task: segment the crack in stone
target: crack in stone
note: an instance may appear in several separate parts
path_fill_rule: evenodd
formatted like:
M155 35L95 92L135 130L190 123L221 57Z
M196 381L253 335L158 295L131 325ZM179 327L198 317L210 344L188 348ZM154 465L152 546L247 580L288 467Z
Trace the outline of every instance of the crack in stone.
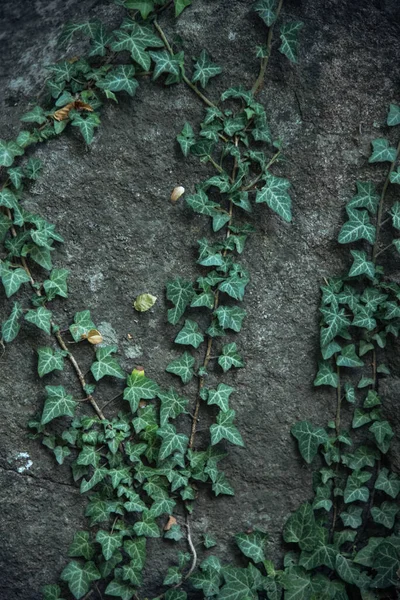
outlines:
M73 490L77 493L79 493L79 489L73 484L63 483L46 477L40 476L41 477L36 476L31 473L19 473L15 470L11 468L7 468L0 465L0 470L13 473L18 476L24 478L29 477L37 481L46 481L58 485L65 486Z

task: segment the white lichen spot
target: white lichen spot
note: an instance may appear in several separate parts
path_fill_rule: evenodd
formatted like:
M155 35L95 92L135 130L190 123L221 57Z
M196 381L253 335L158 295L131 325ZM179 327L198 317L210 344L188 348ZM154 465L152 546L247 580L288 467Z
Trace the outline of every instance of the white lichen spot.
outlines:
M14 461L20 464L17 468L17 472L21 474L22 473L30 469L30 468L33 464L32 460L30 459L30 455L26 452L19 452L15 457Z
M123 348L125 356L129 359L135 359L143 355L143 351L140 345L135 344L131 345L126 345L128 344L124 343Z
M118 337L117 333L110 323L106 322L100 322L97 327L103 338L103 343L97 346L100 347L114 344L118 345Z
M104 275L100 271L89 277L89 287L92 292L95 292L101 289L103 281L104 281Z
M237 33L232 31L230 31L228 35L229 42L230 41L235 41L237 36Z

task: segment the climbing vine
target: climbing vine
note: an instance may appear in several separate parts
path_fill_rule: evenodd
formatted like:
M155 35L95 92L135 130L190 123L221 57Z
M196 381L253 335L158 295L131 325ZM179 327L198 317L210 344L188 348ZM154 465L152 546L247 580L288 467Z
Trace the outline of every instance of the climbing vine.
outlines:
M77 532L67 554L71 559L60 575L63 583L44 586L44 600L116 597L128 600L146 595L145 570L148 538L165 538L177 546L176 565L167 569L159 599L185 600L189 589L201 590L205 598L240 600L259 598L294 600L359 597L352 593L356 587L365 599L385 597L373 590L395 589L400 549L397 535L369 537L369 522L392 529L397 512L396 504L378 496L383 493L395 500L400 490L400 479L383 464L394 432L381 414L378 381L389 369L377 360L389 334L398 336L400 286L390 281L376 261L384 250L379 244L387 187L400 182L400 172L395 170L399 152L385 139L374 140L370 162L390 161L391 168L379 198L371 183L358 183L358 195L347 204L348 220L339 234L339 243L368 242L372 249L351 250L354 261L347 278L329 280L323 288L321 344L323 359L314 385L331 385L338 392L336 417L327 430L302 421L291 428L303 457L310 463L320 448L325 465L315 479L315 501L301 506L285 525L284 540L301 548L286 554L283 570L276 570L265 554L267 534L257 530L235 536L241 552L252 561L245 567L225 566L212 554L200 562L200 547L192 540L190 520L198 494L208 486L216 496L235 493L219 464L226 456L226 443L245 445L235 423L235 388L223 382L211 386L209 380L245 365L235 334L240 331L247 312L241 306L250 275L239 261L251 232L253 203L264 203L284 221L291 222L290 182L273 170L284 154L284 143L271 133L265 109L257 100L276 38L276 23L279 19L280 51L292 62L297 62L299 22L287 22L281 15L283 0L259 0L253 7L267 26L266 42L257 48L261 66L251 91L238 86L227 89L217 101L204 92L209 80L222 72L204 49L191 69L183 51L169 41L160 23L164 11L171 9L178 18L191 0L117 0L129 13L117 30L111 32L99 21L65 25L59 44L69 45L76 34L91 39L87 57L62 60L49 68L44 101L21 117L27 128L13 141L0 141L0 165L4 174L0 190L0 235L4 244L0 275L7 298L19 294L2 326L2 343L12 343L25 321L49 334L49 345L37 349L39 378L69 367L80 383L83 398L73 397L64 386L47 385L43 411L28 423L33 435L52 451L58 464L70 459L74 479L88 499L85 513L92 529ZM162 388L138 366L127 374L118 363L117 346L106 345L88 310L78 312L68 330L56 321L49 305L57 297L68 298L68 270L52 266L54 244L64 242L54 226L21 206L25 186L40 176L41 163L36 157L24 158L26 148L62 134L69 125L77 128L89 145L101 120L101 105L108 100L116 102L121 92L134 96L142 76L188 86L207 108L198 132L187 122L176 138L184 156L193 155L214 171L185 200L195 214L210 217L214 239L198 239L199 276L194 282L178 277L167 283L168 323L180 328L173 333L178 355L165 369L180 379L179 387ZM354 408L353 429L368 424L372 438L350 454L346 449L353 441L342 425L343 398ZM96 350L89 374L85 373L71 350L68 339ZM370 377L364 374L357 388L369 388L361 409L357 407L353 368L366 368L363 355L372 356ZM209 442L200 448L196 436L198 419L202 411L215 418L209 429ZM116 396L101 403L103 378L115 380ZM139 311L151 307L155 299L146 294L134 304ZM399 230L400 203L391 206L392 225ZM197 379L196 397L189 399L182 386ZM400 124L400 109L392 105L387 124ZM216 545L211 534L205 533L202 546L207 549ZM122 410L116 416L112 402L122 395ZM180 432L186 414L191 420L190 431ZM33 289L32 297L25 292L25 283ZM396 238L389 246L400 250ZM80 408L90 404L92 414Z

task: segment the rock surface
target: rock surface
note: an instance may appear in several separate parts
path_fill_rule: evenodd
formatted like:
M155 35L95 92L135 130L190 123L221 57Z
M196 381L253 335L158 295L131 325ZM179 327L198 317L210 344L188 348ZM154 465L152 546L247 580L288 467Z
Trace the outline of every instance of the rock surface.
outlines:
M250 239L243 260L252 275L244 305L249 314L239 341L248 366L229 378L239 390L232 401L247 449L230 449L224 468L236 491L236 496L213 499L202 492L192 527L196 543L204 530L216 535L222 559L233 556L233 534L253 526L270 531L272 556L279 560L282 525L291 511L310 496L312 468L304 467L290 435L290 426L300 418L324 425L335 414L334 394L312 387L318 353L318 320L319 286L324 277L340 273L347 260L347 251L336 244L345 202L353 193L356 179L367 177L382 182L384 169L368 165L370 139L387 132L384 123L389 102L399 101L400 55L400 5L394 0L348 2L344 0L284 0L284 17L304 21L299 65L293 68L276 49L270 61L267 83L260 96L269 114L273 131L288 142L288 162L280 168L293 184L294 224L284 224L261 205L253 213L258 232ZM175 329L166 323L165 283L173 276L198 277L194 262L196 239L207 233L203 218L189 212L182 201L173 206L168 200L172 189L181 184L189 191L210 171L207 166L182 158L174 138L186 120L198 125L203 109L196 96L183 86L166 88L157 82L143 81L134 99L122 98L118 105L107 105L94 143L88 149L73 132L40 148L37 154L44 162L44 174L26 195L25 205L56 224L67 243L56 251L55 265L71 269L69 301L56 304L59 318L67 326L76 311L89 308L95 321L119 344L123 366L145 365L147 374L166 386L173 382L164 367L175 355L171 342ZM43 405L43 383L34 376L38 332L27 328L1 358L0 446L1 548L2 574L0 600L39 600L41 585L55 581L67 561L67 549L77 528L85 528L84 501L70 479L68 464L57 468L54 460L38 442L27 438L26 421ZM3 0L0 9L2 53L0 77L0 138L7 139L17 134L20 116L43 86L46 65L62 57L56 43L63 22L98 17L117 24L121 9L103 0L37 0L30 2ZM247 0L194 0L175 25L165 20L167 33L178 33L189 56L196 56L205 47L225 71L211 83L208 94L213 97L232 84L252 85L258 66L253 47L263 42L265 30ZM154 558L148 593L161 591L162 576L175 558L154 544ZM134 297L146 291L160 298L154 308L138 317L131 307ZM385 388L394 413L400 380L399 362ZM397 443L392 457L400 470L400 451ZM55 384L57 377L50 376L47 383ZM8 309L2 297L2 312Z

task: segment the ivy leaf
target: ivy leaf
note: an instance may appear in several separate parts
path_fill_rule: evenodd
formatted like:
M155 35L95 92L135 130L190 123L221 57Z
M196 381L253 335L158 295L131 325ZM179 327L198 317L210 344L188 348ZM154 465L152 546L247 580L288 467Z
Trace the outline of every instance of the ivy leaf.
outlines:
M246 286L250 280L247 271L241 268L240 272L232 270L229 277L219 284L218 289L223 292L235 299L242 301L244 296Z
M319 447L321 444L325 444L329 439L328 435L324 429L320 427L314 427L309 421L302 421L295 424L291 429L292 435L298 440L299 450L305 461L310 464L316 455Z
M60 587L57 585L46 585L42 587L43 596L43 600L62 600L61 596L60 598L61 591Z
M256 203L261 203L265 202L269 207L287 222L290 222L292 218L291 211L291 199L287 191L290 187L290 183L287 179L268 174L263 188L257 192L256 199Z
M102 549L102 553L105 559L105 560L109 560L116 550L121 547L122 541L120 533L111 533L107 531L103 530L99 530L96 535L96 541L101 545Z
M50 278L44 281L43 287L44 287L47 297L49 301L53 299L58 295L61 297L66 298L68 297L66 280L70 272L66 269L53 269L50 274Z
M338 366L354 368L352 367L360 367L364 365L364 363L357 355L355 349L355 345L351 344L346 346L342 348L341 353L337 358L336 362Z
M193 366L195 362L195 360L190 353L184 352L181 356L170 363L166 366L166 371L174 374L180 377L184 384L188 383L192 378L194 374Z
M269 28L275 22L276 18L276 0L259 0L254 4L254 9L259 15L263 20Z
M77 402L74 401L71 395L67 394L62 386L46 386L47 397L45 401L43 412L41 419L41 424L43 425L49 422L59 416L69 416L73 417Z
M396 202L392 207L390 213L392 217L392 223L395 228L399 230L400 230L400 202Z
M40 329L44 331L49 334L51 333L51 322L52 312L44 307L40 307L33 310L29 310L25 315L25 320L35 325Z
M169 73L176 76L179 80L181 73L181 66L183 66L184 58L184 54L185 53L181 52L172 56L169 52L164 50L162 51L154 52L150 51L149 53L151 57L155 64L153 75L153 80L155 80L163 73Z
M7 298L11 297L14 294L18 291L22 284L31 281L24 269L20 268L12 269L7 271L3 270L2 275L2 281L5 291Z
M369 495L369 489L362 484L370 479L372 474L368 472L364 471L355 471L347 478L346 486L344 492L344 503L351 503L356 501L367 502Z
M92 582L100 579L101 576L94 563L90 561L83 564L72 560L61 573L61 579L68 582L68 585L71 592L77 600L83 597L89 590Z
M369 216L367 211L347 208L349 219L342 227L338 237L339 243L344 244L356 241L360 239L365 239L372 244L375 242L375 227L369 222Z
M242 533L235 536L235 541L243 554L251 559L256 563L264 562L266 560L265 549L268 539L268 535L263 532L256 529L251 533Z
M237 332L241 330L243 320L247 314L245 310L237 306L220 306L215 312L216 317L217 315L219 325L224 329L231 329Z
M313 509L309 503L304 503L298 508L296 512L291 515L285 525L283 535L285 541L289 543L297 543L302 550L311 551L314 549L318 542L316 535L316 524Z
M36 123L40 125L44 124L47 120L46 114L44 112L43 108L39 106L34 107L34 108L23 115L20 120L23 122L32 123Z
M356 529L361 526L362 522L362 516L363 508L355 505L350 505L346 512L341 512L340 516L342 520L345 527L350 527Z
M90 543L90 536L89 532L85 531L78 531L74 536L73 542L69 548L68 556L73 557L83 557L87 560L89 560L93 557L94 553L94 547L92 543Z
M147 19L148 15L154 10L154 0L128 0L125 4L126 8L133 10L137 10L140 12L142 19Z
M17 143L13 141L5 141L0 139L0 167L3 166L8 167L12 165L16 156L24 155L24 150Z
M132 565L136 570L141 571L144 567L146 559L146 538L136 538L136 539L124 541L124 549L132 560Z
M39 359L38 357L38 373L40 378L47 374L55 370L63 370L64 366L64 353L59 350L54 351L51 347L40 347L38 350Z
M187 600L187 595L185 591L171 589L166 592L165 596L165 600ZM181 0L176 0L177 3Z
M395 126L399 124L400 124L400 107L394 104L390 104L390 107L389 112L387 118L387 125L390 126Z
M400 169L398 166L397 170L394 170L390 175L390 182L396 184L400 184ZM17 185L16 187L18 187Z
M175 8L175 17L178 17L186 7L187 7L192 4L192 0L174 0Z
M194 348L198 348L200 344L204 341L204 337L200 331L197 322L187 319L186 318L184 327L180 331L176 337L174 341L178 344L189 345L193 346Z
M353 560L355 563L363 565L363 566L372 567L373 563L373 559L375 552L377 548L385 539L381 537L369 537L367 545L365 546L359 551L357 553Z
M217 65L211 61L210 57L207 52L203 50L194 66L194 74L192 80L193 83L199 81L200 85L205 88L209 81L209 79L221 73L222 69Z
M160 537L160 532L156 522L150 510L148 510L143 512L142 517L142 521L138 521L134 524L133 529L137 536L142 537L142 536L154 538L156 537Z
M381 452L385 454L389 450L390 442L394 435L394 433L388 421L383 420L381 421L375 421L369 429L374 435L376 440L377 445Z
M97 87L114 92L126 91L131 96L135 95L138 85L138 81L134 79L135 69L133 65L116 65L112 70L107 73L105 78L96 83Z
M244 443L240 434L233 422L236 414L234 410L229 410L225 411L220 411L216 419L216 424L211 425L210 429L211 439L211 444L214 445L223 439L226 439L233 444L244 447Z
M379 138L372 141L373 151L369 159L369 163L382 162L393 162L396 158L397 153L395 148L390 146L389 141L383 138Z
M85 141L89 145L92 141L94 136L94 132L95 128L99 126L100 122L100 118L97 114L93 112L85 116L78 113L71 114L72 111L70 112L72 125L78 127Z
M186 202L191 209L196 213L205 215L213 217L217 215L220 209L220 205L214 202L210 201L207 195L203 189L199 188L196 194L191 195L186 198Z
M359 569L352 561L347 559L339 553L336 557L336 570L339 575L346 583L358 585L360 578L361 574ZM369 578L365 576L368 581Z
M387 494L394 499L396 498L400 491L400 478L397 474L389 472L388 468L382 468L378 476L377 480L375 484L375 489L382 490Z
M123 600L130 600L135 594L135 589L131 587L127 582L121 581L117 579L112 579L105 590L106 595L117 597ZM134 4L139 4L138 2ZM143 4L142 1L140 4Z
M160 38L154 34L152 28L148 26L142 26L136 23L131 23L128 31L121 29L114 31L117 40L111 44L111 49L119 52L125 50L129 51L134 61L136 62L146 71L150 70L151 64L151 60L150 56L146 50L149 47L163 47L164 44Z
M394 544L390 538L385 538L377 548L374 557L372 568L378 573L372 582L371 587L379 589L391 587L398 584L398 578L397 574L400 560L400 553L398 544Z
M96 328L94 324L91 319L90 312L89 310L79 312L74 315L74 324L70 326L69 330L75 342L78 342L86 338L89 331Z
M372 331L376 326L376 321L371 315L371 310L367 309L368 308L362 306L358 306L355 310L355 316L351 324L358 327L367 329L368 331ZM366 346L363 346L364 353L370 351L368 350L373 349L373 346L365 350ZM360 357L362 354L362 350L360 345Z
M195 138L193 129L189 123L185 122L184 126L180 134L176 138L181 148L183 154L186 158L188 156L190 149L195 143Z
M160 426L163 427L167 424L170 418L174 419L180 415L187 412L186 410L189 400L185 398L178 395L176 391L172 387L168 391L164 392L158 392L158 396L161 400L160 415Z
M159 435L163 440L160 448L159 459L163 460L172 454L177 451L183 454L185 453L186 449L189 439L186 435L182 434L177 434L174 426L170 424L167 424L157 430L157 435Z
M375 523L380 524L389 529L392 529L394 526L396 516L400 510L400 507L396 503L388 502L383 502L380 507L375 507L371 508L371 514L373 519Z
M376 214L377 208L379 201L379 196L376 191L375 185L371 181L364 182L356 181L357 193L347 204L346 208L367 208L372 214Z
M351 253L354 259L354 261L350 269L349 273L349 277L353 277L365 274L370 278L373 279L375 274L375 266L372 261L368 261L366 252L362 251L351 250Z
M171 301L175 305L174 308L168 310L168 322L174 325L177 323L183 314L186 308L190 303L195 293L193 287L192 283L179 277L167 283L167 299Z
M2 324L2 338L4 342L9 343L14 340L18 333L20 329L20 320L23 313L22 306L19 302L14 302L12 310L9 317Z
M98 23L98 26L94 30L92 37L90 51L88 56L99 56L103 57L106 55L107 49L106 47L110 45L113 40L112 36L105 28L102 23Z
M292 63L297 63L298 59L298 44L299 46L298 35L299 31L301 30L304 24L300 21L296 21L281 26L280 31L280 37L282 42L279 51L287 57Z
M219 355L218 362L224 372L228 371L232 366L239 368L244 367L244 362L241 356L237 351L237 347L236 343L231 343L223 346L222 349L222 355Z
M218 385L217 390L208 389L208 395L207 402L209 405L216 404L222 411L227 412L229 409L229 397L235 390L235 388L222 383Z
M329 363L319 362L319 369L315 379L313 383L314 386L328 385L337 389L338 385L338 376Z
M125 374L116 359L110 356L113 353L117 352L118 348L114 345L99 348L96 352L96 360L91 367L91 371L96 381L98 381L106 375L124 379L125 378Z
M135 369L127 378L127 388L125 388L123 398L129 402L132 413L136 412L141 399L147 399L145 400L153 399L159 391L159 387L155 381L144 376L143 371Z

